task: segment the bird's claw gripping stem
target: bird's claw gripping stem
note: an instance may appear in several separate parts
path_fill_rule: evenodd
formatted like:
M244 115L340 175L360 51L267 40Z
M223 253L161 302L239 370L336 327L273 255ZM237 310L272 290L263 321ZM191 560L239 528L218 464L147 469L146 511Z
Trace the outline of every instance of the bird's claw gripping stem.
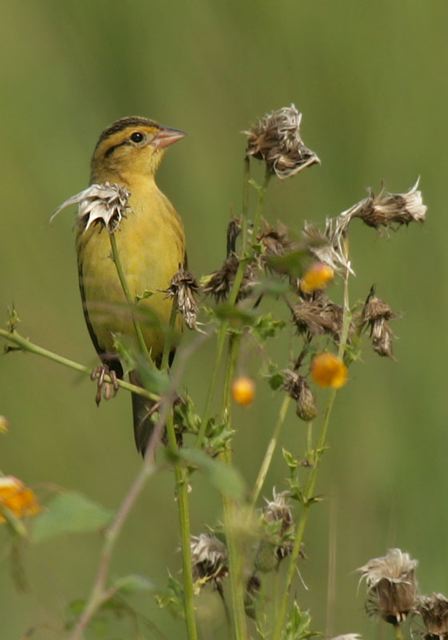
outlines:
M107 365L103 364L94 369L91 374L91 380L97 380L97 390L95 398L95 401L98 407L102 398L108 400L116 396L119 388L118 381L115 371L111 370ZM109 380L105 380L106 374L109 378Z

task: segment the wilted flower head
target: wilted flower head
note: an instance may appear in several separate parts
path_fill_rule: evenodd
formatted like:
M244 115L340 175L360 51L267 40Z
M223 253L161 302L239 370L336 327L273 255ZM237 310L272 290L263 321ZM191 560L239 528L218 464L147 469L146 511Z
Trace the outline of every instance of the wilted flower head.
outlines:
M0 523L6 522L6 515L2 513L3 509L9 511L17 518L21 518L35 515L41 511L40 506L37 498L33 491L29 488L20 480L12 476L2 476L0 479Z
M77 217L80 229L86 232L93 222L101 220L111 234L116 230L127 211L130 192L124 187L114 183L105 182L104 184L93 184L84 190L68 199L55 211L50 220L51 221L65 208L74 204L79 204Z
M239 264L239 260L235 254L231 254L224 262L221 268L208 276L203 281L203 289L204 293L212 295L218 302L224 300L229 296L235 276L237 272ZM241 300L250 295L254 281L254 270L252 265L248 265L245 270L242 282L237 299Z
M344 248L344 241L347 226L341 222L340 218L327 218L324 231L320 231L317 227L309 223L305 222L302 234L306 248L312 256L320 262L327 265L335 271L348 270L353 273Z
M409 554L397 548L389 550L386 556L372 559L365 565L357 569L361 574L361 579L365 580L368 590L366 609L371 615L378 615L387 622L394 624L400 624L415 607L417 594L417 587L415 572L417 561L412 559Z
M266 503L263 509L263 517L266 522L281 522L281 530L284 532L292 526L293 520L292 512L289 500L289 493L285 491L278 493L274 487L273 492L273 500L264 499Z
M265 161L268 171L281 179L294 175L306 167L320 162L316 154L304 145L300 133L300 127L302 115L293 104L289 107L284 107L266 115L249 130L244 133L248 136L246 154Z
M394 228L412 222L423 222L426 216L427 208L423 203L421 191L418 190L419 180L414 185L407 193L393 194L385 191L384 188L376 197L371 191L368 197L359 204L356 213L353 213L353 217L358 217L367 225L375 228L384 227L389 227Z
M266 532L266 538L261 541L257 553L255 564L258 570L265 572L273 570L283 558L287 557L291 552L293 544L293 526L294 522L289 499L289 493L286 491L277 493L274 487L272 500L265 499L266 503L262 511L262 519L267 527Z
M307 333L314 335L318 335L327 334L332 336L336 341L339 340L342 329L343 315L343 311L342 307L333 302L323 295L320 295L310 300L302 299L295 305L292 308L293 319L300 334Z
M420 596L417 605L417 612L421 615L426 631L424 635L425 640L432 640L435 638L442 640L448 639L448 599L442 594L438 593L434 593L430 596Z
M296 413L299 418L307 422L313 420L317 415L317 410L314 396L308 384L307 380L296 372L291 370L286 370L284 373L284 381L283 385L288 394L296 401Z
M178 310L183 317L187 326L191 329L198 330L197 321L198 305L195 296L199 290L199 286L193 275L181 266L172 279L167 292L168 297L172 297L175 301Z
M193 574L195 579L199 579L205 582L212 580L216 582L224 578L228 574L227 553L226 547L214 534L203 533L198 536L192 536L190 544L192 559Z
M374 287L372 287L364 305L361 317L361 321L362 325L369 328L373 349L381 356L392 357L392 342L393 334L388 321L396 317L396 315L387 303L376 297Z

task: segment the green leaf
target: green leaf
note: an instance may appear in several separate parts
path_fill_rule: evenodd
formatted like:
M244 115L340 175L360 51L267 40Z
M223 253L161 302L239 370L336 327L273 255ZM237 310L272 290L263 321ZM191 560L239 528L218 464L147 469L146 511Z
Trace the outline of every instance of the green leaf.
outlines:
M129 346L128 341L125 337L120 334L112 334L113 339L113 343L114 351L117 352L121 363L123 367L124 375L127 375L129 372L134 370L136 366L136 360L134 355L133 348Z
M245 492L245 484L243 479L239 473L234 467L223 462L209 457L205 452L198 449L181 449L179 452L179 457L189 464L196 466L208 477L212 485L221 493L235 499L242 499Z
M157 369L154 365L150 365L146 360L141 358L138 362L138 371L141 377L144 388L157 395L163 395L169 390L170 382L167 372Z
M252 332L258 336L261 340L265 340L270 337L275 337L276 333L285 326L285 321L277 320L273 318L271 313L263 315L259 317L252 328Z
M51 500L47 506L47 510L35 518L31 538L32 542L42 542L58 535L69 533L82 533L96 531L109 523L113 516L113 511L95 503L83 495L76 492L66 492L58 495Z
M264 294L273 296L278 297L276 296L282 295L288 292L291 288L289 283L286 279L272 278L267 278L258 283L254 287L254 293L258 295Z
M216 317L221 320L227 320L232 326L237 327L249 325L250 326L254 324L257 319L257 315L255 312L225 303L216 307L215 312Z
M154 291L145 289L142 294L137 294L136 297L136 301L137 303L142 300L146 299L154 295Z
M302 250L298 250L279 256L266 256L265 259L268 266L274 270L281 273L287 273L296 277L299 277L306 267L307 262L309 262L309 252Z
M282 454L285 461L290 470L295 470L299 465L299 461L294 457L292 453L284 448L282 450Z
M149 579L144 576L136 574L130 574L130 575L121 577L113 582L112 586L115 590L120 592L124 594L132 594L137 592L148 591L153 590L153 584Z

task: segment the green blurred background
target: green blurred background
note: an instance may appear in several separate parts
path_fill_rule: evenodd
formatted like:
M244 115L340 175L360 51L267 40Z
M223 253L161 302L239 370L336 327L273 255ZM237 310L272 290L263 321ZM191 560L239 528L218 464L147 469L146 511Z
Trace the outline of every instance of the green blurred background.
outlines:
M78 291L71 214L64 214L50 227L47 218L60 202L87 185L90 155L100 131L118 116L143 114L190 133L168 156L160 173L160 184L184 217L191 268L198 274L210 272L223 258L225 229L230 213L239 211L242 177L243 129L266 111L294 102L303 113L303 140L319 154L323 165L269 188L268 215L299 229L304 218L320 221L364 197L366 187L378 188L382 180L391 191L406 191L420 174L429 220L383 240L373 231L357 225L352 240L356 278L351 286L354 298L363 296L372 282L403 318L395 323L397 362L386 361L366 352L363 363L352 369L350 384L339 396L319 490L330 499L314 511L307 536L307 560L301 571L309 591L302 590L299 600L313 612L314 626L333 634L349 632L376 633L374 625L366 619L354 569L391 546L399 546L420 560L419 578L423 591L448 591L447 508L447 289L446 194L448 7L445 1L285 0L170 1L2 0L0 32L2 223L0 246L0 303L4 309L14 300L22 320L21 331L38 343L82 362L94 364L94 354L83 320ZM112 508L119 502L141 463L133 447L129 398L122 392L115 401L95 408L93 384L52 363L29 355L11 354L0 363L0 412L10 419L10 433L0 441L0 469L31 484L50 483L75 488ZM13 588L5 558L0 566L1 638L14 640L35 623L61 623L67 602L88 593L100 545L99 536L69 537L28 549L24 555L31 589L23 595ZM177 519L170 474L164 473L152 481L127 525L114 562L113 574L145 573L162 586L168 569L179 570ZM280 400L264 386L252 408L237 412L236 459L247 481L253 482ZM195 534L221 516L217 493L196 478L192 496L192 529ZM139 603L170 637L183 637L183 627L148 599ZM202 399L213 351L206 348L188 382L189 389ZM292 413L284 431L284 444L293 449L303 426ZM281 488L284 469L278 455L267 485ZM213 608L204 638L216 635ZM332 582L329 600L327 580L330 556ZM48 629L34 637L56 638ZM249 372L257 370L256 362L246 364Z

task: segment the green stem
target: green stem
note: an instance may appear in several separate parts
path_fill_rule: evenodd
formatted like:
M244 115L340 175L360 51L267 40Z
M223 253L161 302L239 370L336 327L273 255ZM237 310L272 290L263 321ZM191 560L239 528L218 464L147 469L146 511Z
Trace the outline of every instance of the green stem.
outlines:
M245 582L243 572L243 557L235 528L238 516L238 506L235 501L223 494L222 498L223 506L224 524L229 560L229 573L232 617L235 640L246 640L248 636L247 623L244 605L245 593ZM240 345L240 336L231 336L223 395L223 419L230 424L231 420L231 382L234 376ZM232 451L229 445L221 457L228 466L232 463Z
M258 193L258 197L257 204L254 216L254 232L255 238L258 229L263 211L265 201L265 197L270 180L272 175L266 167L263 184L259 189Z
M272 640L281 640L286 620L288 605L299 556L309 515L309 511L316 486L319 467L322 456L326 448L330 421L337 393L337 389L331 389L321 430L316 447L313 465L304 495L304 508L302 516L297 526L293 549L289 561L285 587L277 611L277 617ZM349 304L348 285L349 272L347 268L344 280L344 294L343 317L341 335L338 350L338 358L343 359L347 343L351 317Z
M291 402L291 398L289 395L285 395L281 404L272 436L270 440L262 463L256 480L251 503L254 509L257 501L263 486L276 449L281 430L283 425Z
M90 376L92 369L77 362L43 348L33 343L19 334L15 331L11 332L0 328L0 337L17 346L19 350L35 354L55 362L71 369ZM158 401L159 397L143 388L120 379L116 381L119 387L146 398L153 400ZM104 379L107 382L112 382L110 376L106 375Z
M191 536L189 510L188 481L188 471L181 463L175 462L175 474L178 509L181 537L183 573L184 604L184 608L188 639L191 640L197 640L198 636L195 617L191 549ZM168 442L171 449L176 453L178 449L172 412L171 412L166 422Z
M113 232L108 234L109 235L112 252L112 256L123 291L130 309L133 325L140 351L151 364L153 362L144 339L142 330L135 313L135 300L132 298L124 271L122 265L117 245L115 233Z

